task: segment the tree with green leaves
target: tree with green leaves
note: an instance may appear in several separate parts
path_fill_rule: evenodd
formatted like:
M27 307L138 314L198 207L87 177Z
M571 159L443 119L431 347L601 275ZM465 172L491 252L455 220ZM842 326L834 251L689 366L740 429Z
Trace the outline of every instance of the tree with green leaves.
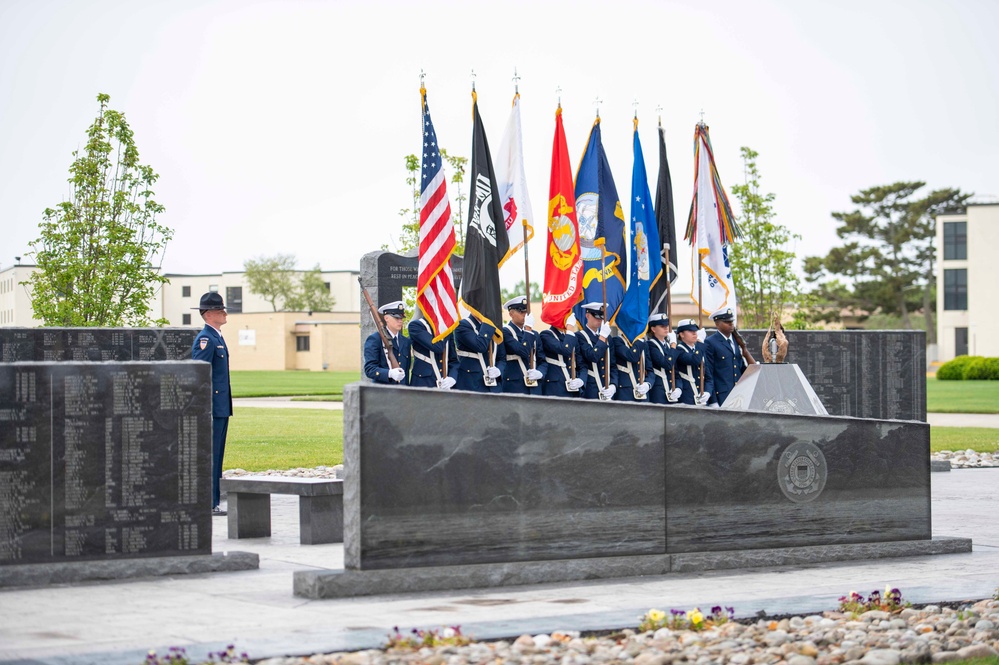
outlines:
M419 247L420 213L420 160L415 154L405 156L406 183L410 189L413 202L411 208L404 208L399 211L399 215L404 218L402 229L398 244L398 252L405 252ZM440 149L441 156L448 163L452 170L451 184L455 186L449 193L451 200L451 218L455 228L456 254L464 255L464 236L463 209L468 197L464 194L463 185L468 161L466 157L449 155L446 150Z
M300 274L297 289L292 300L285 304L288 309L296 311L322 312L331 311L335 301L330 292L329 283L324 280L319 264L313 268Z
M774 219L776 215L772 205L775 198L773 193L762 194L760 190L760 175L757 165L758 153L747 146L740 149L744 164L745 184L733 186L731 190L740 207L738 222L743 234L739 241L732 244L728 248L733 278L737 288L739 326L747 328L768 328L773 313L781 313L789 306L800 308L805 304L801 296L800 281L792 266L796 255L788 246L801 237Z
M100 108L96 118L87 131L87 141L83 151L74 151L69 177L70 189L68 200L44 211L39 237L29 243L38 269L26 283L30 289L34 316L48 326L95 326L108 327L149 325L150 304L155 293L167 280L160 272L163 255L173 231L155 221L165 208L155 201L152 188L159 177L150 166L141 164L132 131L122 113L109 108L110 96L100 93L97 98ZM153 322L163 326L167 322L160 318Z
M932 323L935 306L935 217L944 212L962 209L970 195L954 188L936 189L920 199L916 194L926 185L921 180L867 188L851 198L856 210L831 214L840 223L836 233L845 243L841 246L832 248L825 257L808 257L805 261L806 280L816 285L816 296L828 306L826 318L838 318L841 311L846 310L863 319L874 313L900 316L904 328L911 329L910 312L923 307L929 344L935 341L935 327Z
M525 290L525 284L524 280L520 280L512 289L501 289L501 299L504 303L518 296L526 295ZM541 300L542 289L540 283L531 281L530 300L534 302Z
M290 254L279 254L269 257L264 256L244 261L244 273L250 291L259 295L272 305L273 311L331 311L336 300L330 295L328 283L323 279L321 269L318 264L311 270L303 272L296 268L297 260L295 256Z

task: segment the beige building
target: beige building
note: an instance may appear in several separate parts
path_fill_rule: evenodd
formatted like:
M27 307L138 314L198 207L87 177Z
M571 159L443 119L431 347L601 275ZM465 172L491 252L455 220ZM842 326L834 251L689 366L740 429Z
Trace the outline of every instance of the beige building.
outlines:
M999 356L999 290L995 285L995 250L999 245L999 203L968 204L965 213L938 216L936 220L937 276L937 333L940 361L948 361L959 355Z

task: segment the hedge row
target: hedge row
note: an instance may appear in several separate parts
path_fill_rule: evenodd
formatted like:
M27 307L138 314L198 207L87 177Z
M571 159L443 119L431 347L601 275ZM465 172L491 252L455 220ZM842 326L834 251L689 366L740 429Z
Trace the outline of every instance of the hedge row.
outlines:
M972 356L963 355L955 358L939 367L935 377L940 380L999 380L999 358L992 357Z

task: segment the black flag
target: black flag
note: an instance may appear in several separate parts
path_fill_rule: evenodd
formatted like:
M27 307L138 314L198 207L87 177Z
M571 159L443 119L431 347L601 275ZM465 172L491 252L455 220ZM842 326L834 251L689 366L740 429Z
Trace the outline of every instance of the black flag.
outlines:
M659 172L655 204L655 210L663 259L662 260L664 275L668 269L668 280L671 285L677 278L677 248L671 178L668 163L663 128L660 124L658 129L659 137ZM658 279L650 291L650 313L667 313L665 298L667 286L666 280Z
M463 268L461 301L463 306L470 311L481 321L489 323L496 329L495 339L497 343L502 343L502 308L498 266L500 261L508 252L509 244L496 178L484 129L477 107L477 97L473 90L473 139L470 175L470 199Z

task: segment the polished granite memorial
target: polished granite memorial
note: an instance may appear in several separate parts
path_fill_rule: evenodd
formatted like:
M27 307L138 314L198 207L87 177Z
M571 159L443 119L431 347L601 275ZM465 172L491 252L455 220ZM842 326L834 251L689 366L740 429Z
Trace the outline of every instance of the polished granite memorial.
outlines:
M0 364L0 566L96 561L141 557L211 555L210 479L212 422L210 365L189 360L146 362L33 362Z
M13 328L0 328L0 362L6 363L28 361L139 361L190 360L194 339L198 332L196 328L71 328L45 327L41 328Z
M827 411L798 365L783 363L757 363L747 367L734 388L730 391L721 408L728 410L747 411L761 411L775 413L793 413L803 415L829 415Z
M345 441L344 522L345 568L355 570L682 553L930 539L929 426L924 423L621 403L452 392L355 384L345 391Z

